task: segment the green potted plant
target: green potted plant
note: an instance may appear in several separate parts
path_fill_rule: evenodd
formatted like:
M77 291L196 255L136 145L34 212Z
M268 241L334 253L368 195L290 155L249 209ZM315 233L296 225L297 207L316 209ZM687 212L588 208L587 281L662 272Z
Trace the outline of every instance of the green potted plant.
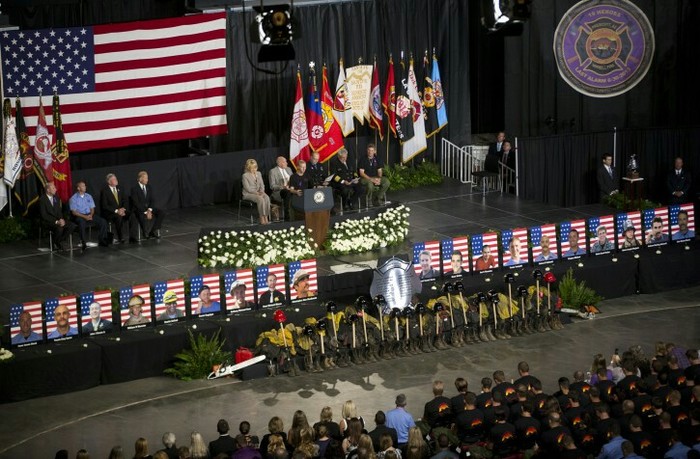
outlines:
M577 282L573 276L573 269L569 268L559 283L559 294L564 306L563 310L567 313L567 309L576 314L584 313L585 314L594 314L599 312L596 307L597 303L604 299L591 288L586 285L585 281Z
M166 374L170 374L182 380L202 379L207 377L214 367L232 358L231 353L224 351L223 348L225 341L219 337L221 331L217 331L209 340L201 333L195 337L190 330L188 330L190 347L175 355L176 361L173 367L169 368L164 371Z

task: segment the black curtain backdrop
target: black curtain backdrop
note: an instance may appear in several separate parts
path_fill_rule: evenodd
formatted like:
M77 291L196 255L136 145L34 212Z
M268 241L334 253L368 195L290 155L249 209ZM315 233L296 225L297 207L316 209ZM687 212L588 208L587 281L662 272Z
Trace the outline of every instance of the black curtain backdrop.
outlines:
M389 52L397 65L401 49L409 56L413 52L416 62L416 71L419 78L424 50L436 48L448 112L449 124L440 134L461 145L470 142L471 130L468 42L470 26L467 2L460 0L353 0L294 8L294 15L302 35L293 42L297 59L288 63L262 64L263 68L280 73L272 75L255 70L248 58L256 64L259 45L250 42L249 29L255 13L249 9L229 13L229 47L230 51L228 93L229 134L205 141L211 153L280 148L288 150L297 65L302 65L304 90L306 94L308 63L313 60L318 64L318 83L321 83L320 65L327 62L330 91L335 91L339 58L344 58L346 68L356 64L361 57L369 65L377 55L382 88L386 78ZM159 18L179 15L184 12L184 2L172 0L129 1L98 0L90 2L77 0L72 3L58 2L29 7L26 2L2 3L12 22L22 28L62 27ZM140 162L184 157L192 153L187 142L172 142L114 150L104 150L73 155L71 159L73 170L89 169ZM356 148L363 152L367 143L378 141L371 129L358 123L356 133L345 139L352 156ZM398 143L392 138L390 145L390 158L393 163L400 157ZM386 160L386 143L380 143L377 149ZM428 156L433 156L433 142L429 141Z
M518 138L518 158L520 170L520 195L526 198L561 206L573 206L599 202L595 170L600 166L603 153L613 153L615 132L611 131L583 134L565 134L553 136L525 138ZM636 154L640 168L640 176L644 178L644 196L667 205L669 198L665 185L667 176L673 166L674 157L680 156L684 158L685 168L691 171L694 181L690 195L695 197L700 177L700 127L689 128L625 129L617 131L617 150L616 161L617 179L621 180L626 171L626 166L632 154Z
M636 0L632 2L642 9L649 19L655 32L656 49L651 68L643 80L635 87L622 95L610 98L594 98L582 95L569 86L559 75L553 54L553 36L560 19L579 0L538 0L532 3L532 15L522 36L506 38L504 50L505 68L505 128L509 134L529 136L610 130L634 127L700 125L700 114L695 103L700 97L700 86L693 82L698 55L697 25L700 21L700 3L695 0L666 1L662 0ZM545 121L549 117L555 118L556 122L548 126Z

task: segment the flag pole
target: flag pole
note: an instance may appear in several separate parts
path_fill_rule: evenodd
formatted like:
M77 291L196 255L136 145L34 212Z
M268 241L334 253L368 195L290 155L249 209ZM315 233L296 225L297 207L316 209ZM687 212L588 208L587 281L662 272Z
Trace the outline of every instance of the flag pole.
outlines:
M433 136L433 163L436 163L436 148L437 150L436 141L437 133L438 133L440 129L438 129L438 130ZM433 57L436 53L436 49L434 46L432 49ZM426 59L427 57L427 49L426 51Z

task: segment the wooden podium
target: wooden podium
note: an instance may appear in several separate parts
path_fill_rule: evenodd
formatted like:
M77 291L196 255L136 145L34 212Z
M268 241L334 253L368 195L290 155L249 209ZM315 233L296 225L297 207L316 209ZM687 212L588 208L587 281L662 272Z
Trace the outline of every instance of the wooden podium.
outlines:
M331 187L319 187L305 190L301 196L296 195L292 196L292 207L296 210L304 213L306 227L312 230L311 236L315 243L321 248L326 238L329 226L330 216L330 210L334 207L333 193Z

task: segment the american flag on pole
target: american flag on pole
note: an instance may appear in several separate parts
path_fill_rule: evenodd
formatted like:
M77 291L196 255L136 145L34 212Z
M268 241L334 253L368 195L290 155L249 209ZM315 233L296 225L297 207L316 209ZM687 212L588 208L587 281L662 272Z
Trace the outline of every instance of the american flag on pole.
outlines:
M671 226L671 230L672 240L677 241L695 238L694 207L692 203L687 203L685 204L669 206L669 215ZM681 232L679 225L679 213L682 211L688 215L680 218L687 220L687 231Z
M529 263L529 257L527 241L527 228L516 228L511 230L505 230L501 232L501 240L503 251L502 262L504 266L520 266L518 265ZM516 260L512 258L513 256L510 249L510 243L515 237L519 242L519 259Z
M497 238L498 238L497 233L494 232L490 233L485 233L471 236L471 242L472 256L474 263L474 271L480 271L497 268L499 267L498 249ZM484 260L480 261L486 246L490 254L490 258L487 266L483 266Z
M530 227L530 240L532 247L532 256L534 261L538 262L558 259L558 247L556 233L556 224L548 224L546 225ZM543 237L545 239L545 243L548 243L549 247L550 256L545 259L542 248Z
M112 312L112 293L108 290L103 291L97 291L84 293L80 295L80 311L82 328L91 321L90 314L90 305L94 302L100 303L101 319L106 320L113 321Z
M655 245L665 243L670 239L668 236L668 208L664 207L665 208L650 209L646 209L642 211L644 229L645 231L645 240L647 244ZM660 238L654 238L652 241L652 229L654 221L656 218L661 219L661 233Z
M316 259L309 259L307 260L296 261L288 263L290 301L301 300L317 297L318 287L317 264ZM301 269L305 270L309 275L309 292L313 293L311 297L307 298L298 298L293 283L295 274Z
M154 290L155 318L158 320L159 316L166 311L166 306L163 301L163 297L166 291L173 290L177 296L177 301L176 308L184 314L185 310L184 281L180 278L175 280L170 280L163 282L157 282L153 284Z
M227 133L226 106L226 14L222 12L146 21L67 28L4 31L0 34L4 97L21 97L28 126L36 127L40 96L58 93L62 98L61 108L64 127L72 152L137 145Z
M69 326L72 330L69 334L77 335L79 322L77 310L77 300L76 296L67 296L63 297L47 299L45 303L45 313L46 321L47 339L54 339L59 337L51 334L57 329L57 323L55 319L55 311L58 306L67 306L69 313ZM74 329L75 333L71 333Z
M123 324L129 317L129 311L128 304L130 299L134 296L139 295L143 300L142 315L150 324L152 321L150 284L141 284L131 287L124 287L120 289L119 299L121 314L120 319Z
M560 225L560 236L562 257L569 257L577 255L586 255L586 222L583 218L579 220L562 222ZM571 246L570 238L572 235L572 230L578 237L578 249L576 253L570 252Z
M422 271L420 260L420 253L426 251L430 253L430 268L434 270L439 276L440 270L440 242L436 240L434 241L427 241L413 244L413 266L416 274L420 275Z
M607 252L615 248L615 221L613 215L606 215L608 216L593 217L588 219L588 229L590 237L590 249L591 253L602 252ZM607 240L610 244L610 247L606 248L600 246L597 233L597 229L602 226L605 230Z
M255 292L253 278L253 269L241 269L236 271L231 271L224 273L224 282L226 303L228 312L232 312L231 305L235 304L231 293L231 287L236 280L246 284L245 301L252 303L255 303Z
M635 238L641 238L641 230L642 226L641 211L634 211L630 212L617 213L616 217L616 232L618 239L618 247L621 246L624 241L625 237L624 233L625 231L625 225L628 220L631 222L635 229Z
M462 259L462 263L461 265L464 272L470 272L469 259L469 240L468 236L461 236L450 239L442 240L442 249L443 271L445 274L449 274L453 272L451 264L452 256L455 252L460 252Z
M267 278L269 274L274 274L277 278L275 289L280 291L286 295L285 267L284 263L266 266L256 268L256 284L257 302L261 305L261 298L263 294L269 290L267 282ZM279 303L269 303L262 306L266 306L276 305Z
M209 287L211 304L209 307L212 309L216 309L216 304L220 305L218 311L209 310L209 313L221 311L220 278L219 274L205 274L207 275L194 276L190 278L190 303L191 313L196 315L203 314L199 307L199 296L203 286Z
M10 331L12 339L12 344L17 344L40 341L43 337L42 326L42 302L27 302L20 304L14 304L10 306L10 312L9 316L10 320ZM15 337L20 331L20 317L23 312L28 312L32 319L32 331L37 335L31 335L30 339L27 341L15 339Z

